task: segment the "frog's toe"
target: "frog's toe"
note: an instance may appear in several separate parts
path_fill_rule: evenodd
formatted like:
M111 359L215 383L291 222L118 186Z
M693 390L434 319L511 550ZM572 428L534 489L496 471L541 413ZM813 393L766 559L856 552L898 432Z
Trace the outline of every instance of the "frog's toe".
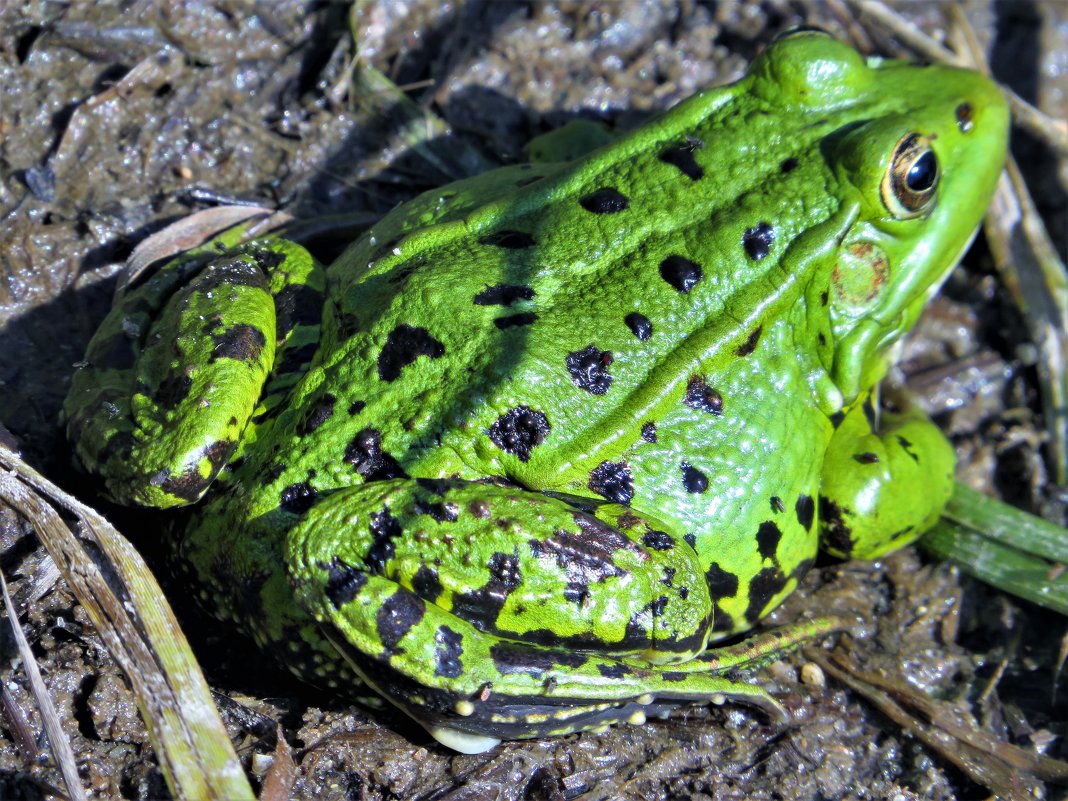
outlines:
M442 725L425 727L433 738L446 747L463 754L476 754L485 753L500 744L500 738L470 733L462 730Z

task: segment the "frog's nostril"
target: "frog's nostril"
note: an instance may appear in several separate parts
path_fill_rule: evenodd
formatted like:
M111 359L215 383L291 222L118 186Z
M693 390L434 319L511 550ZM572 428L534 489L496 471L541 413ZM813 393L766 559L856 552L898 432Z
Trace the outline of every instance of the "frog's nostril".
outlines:
M955 114L958 127L961 133L967 134L973 129L973 108L970 103L965 102L960 104L956 107Z

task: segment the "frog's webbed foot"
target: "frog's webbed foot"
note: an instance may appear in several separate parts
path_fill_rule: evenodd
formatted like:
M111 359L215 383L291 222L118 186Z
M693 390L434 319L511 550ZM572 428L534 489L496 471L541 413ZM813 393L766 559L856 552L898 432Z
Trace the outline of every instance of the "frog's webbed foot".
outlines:
M310 326L293 319L294 299L300 290L322 291L320 268L302 247L278 240L263 240L226 253L208 247L173 258L118 300L88 346L85 361L75 375L63 411L69 437L85 468L103 477L110 497L121 503L160 507L184 505L198 500L236 450L243 430L260 403L265 384L285 346L318 334L317 318Z
M869 397L851 407L839 421L825 457L820 498L821 546L824 551L841 557L873 559L912 542L936 522L952 492L955 460L952 447L938 428L917 409L882 414L875 431L875 415Z
M689 545L654 526L656 522L622 507L607 505L587 514L554 497L487 484L453 481L394 480L371 483L325 495L289 534L288 561L298 602L318 620L324 633L362 679L452 748L484 749L500 738L520 738L572 732L622 721L638 722L684 702L742 699L778 713L780 708L763 690L723 676L737 661L693 671L676 669L704 649L709 634L711 607L705 578Z

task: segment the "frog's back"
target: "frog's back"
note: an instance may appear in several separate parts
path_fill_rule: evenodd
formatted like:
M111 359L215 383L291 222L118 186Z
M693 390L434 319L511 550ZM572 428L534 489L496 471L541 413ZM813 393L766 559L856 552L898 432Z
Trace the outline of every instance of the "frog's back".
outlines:
M788 133L779 109L734 101L732 86L699 95L635 133L575 163L506 168L426 194L388 216L333 266L320 352L331 355L313 370L285 408L305 410L300 419L285 421L296 454L284 482L314 470L323 488L392 475L505 477L531 487L564 489L558 476L588 471L641 437L642 423L684 396L691 376L723 369L732 354L755 336L772 303L787 309L806 290L805 278L783 269L783 257L797 237L830 217L837 207L833 191L808 192L814 182L825 187L834 179L818 151L820 139L842 122L831 115ZM319 416L314 435L304 417Z

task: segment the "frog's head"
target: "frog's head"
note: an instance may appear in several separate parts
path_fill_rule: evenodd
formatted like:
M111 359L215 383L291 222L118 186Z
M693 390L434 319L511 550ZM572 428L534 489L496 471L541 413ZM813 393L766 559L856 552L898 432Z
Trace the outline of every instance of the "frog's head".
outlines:
M993 194L1005 158L1009 118L1006 102L993 82L975 72L938 65L927 66L863 57L847 46L817 32L791 34L768 49L754 67L757 91L778 92L781 101L811 108L813 124L834 119L834 127L822 141L821 150L844 213L852 214L852 223L838 242L837 257L830 279L830 314L835 347L832 375L847 403L884 375L890 346L915 323L926 300L936 291L970 243Z

